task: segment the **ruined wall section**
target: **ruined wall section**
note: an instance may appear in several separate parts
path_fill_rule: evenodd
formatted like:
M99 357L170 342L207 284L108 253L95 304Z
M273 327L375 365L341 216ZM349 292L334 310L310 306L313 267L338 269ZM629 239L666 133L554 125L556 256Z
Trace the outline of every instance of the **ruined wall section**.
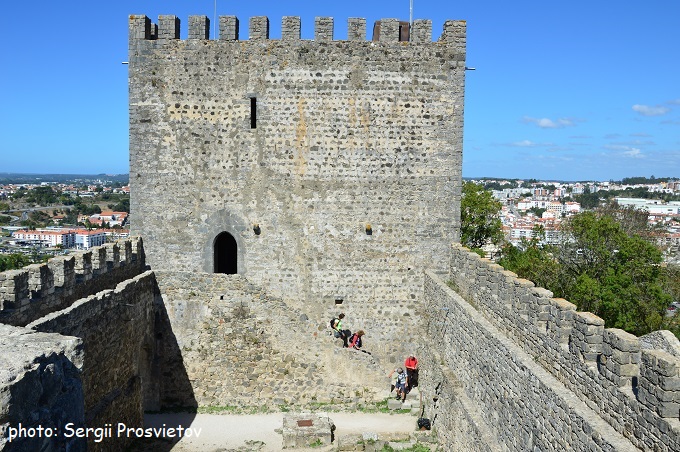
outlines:
M64 310L53 313L26 326L36 331L77 337L82 341L83 359L81 379L84 399L84 419L87 426L99 427L109 424L123 423L130 427L141 427L143 423L143 403L142 390L149 382L143 380L148 377L153 348L151 331L155 281L153 273L149 271L121 283L114 290L105 290L76 302ZM93 438L89 438L88 450L109 450L113 447L126 447L130 439L114 436L96 444Z
M489 424L512 428L513 420L492 413L516 410L524 405L513 397L524 397L536 392L536 386L516 387L518 380L540 385L555 380L555 393L566 399L576 399L637 449L669 451L680 450L680 359L666 350L650 348L650 344L642 344L639 338L618 329L606 328L602 319L591 313L576 311L576 306L563 299L552 298L552 293L527 281L454 243L449 277L452 285L467 303L430 281L426 285L427 300L431 305L430 334L455 340L447 352L451 358L445 362L462 381L481 409L495 408L486 415ZM515 347L511 362L496 340L485 339L478 328L488 322L497 332L493 336ZM570 425L564 411L550 409L545 419L559 419L558 424L542 425L539 432L543 434L561 424ZM504 366L517 375L486 377L487 370L506 360ZM521 440L522 446L535 439L535 434L528 428ZM522 355L527 356L539 371L526 370L531 367L515 358ZM534 410L546 404L537 401L525 403ZM456 343L457 331L466 331L462 339ZM600 427L593 429L598 435L605 435ZM532 415L524 412L519 418Z
M331 17L317 19L315 41L301 40L299 18L284 17L282 40L269 38L267 17L250 18L249 40L238 40L239 21L234 17L220 17L220 39L208 41L209 20L189 20L189 40L179 40L179 18L160 15L157 26L144 16L131 16L129 68L130 100L131 207L135 214L132 229L143 236L153 269L213 272L213 240L222 230L231 233L238 243L239 273L281 296L314 302L333 299L336 294L359 301L413 299L421 292L422 276L414 269L442 267L446 260L448 243L459 238L465 55L465 21L448 21L439 40L433 43L430 21L415 21L412 42L398 42L398 34L382 33L380 41L366 41L366 24L364 19L351 19L349 40L336 40Z
M74 428L84 427L83 390L80 375L83 357L82 341L75 337L66 337L56 334L39 333L25 328L4 325L0 325L0 451L57 450L86 451L85 439L66 438L62 435L64 426L70 422ZM20 423L25 430L41 428L49 429L49 433L29 437L25 432L21 437L9 438L9 427L18 428Z
M158 288L155 308L157 349L155 366L162 377L154 380L159 384L151 390L149 401L154 410L178 407L236 406L244 408L270 407L300 407L321 404L365 404L380 401L387 382L387 372L376 357L341 347L343 342L330 336L328 323L321 325L309 319L305 312L292 307L240 275L234 275L157 271ZM372 350L369 339L367 349Z
M144 251L140 237L118 241L66 256L54 258L43 264L35 264L16 270L7 271L0 273L0 323L18 326L23 326L50 313L66 308L75 301L106 289L111 289L124 280L135 277L144 271L145 265Z

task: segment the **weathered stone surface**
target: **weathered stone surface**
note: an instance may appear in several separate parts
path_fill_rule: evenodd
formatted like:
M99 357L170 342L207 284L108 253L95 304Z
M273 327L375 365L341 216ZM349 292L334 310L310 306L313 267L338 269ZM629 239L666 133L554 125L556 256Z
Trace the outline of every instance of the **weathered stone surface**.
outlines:
M647 349L661 349L674 356L680 357L680 342L676 336L670 331L663 330L661 331L656 331L640 337L639 340L642 348Z
M139 228L149 240L155 273L145 272L144 248L139 240L110 245L17 272L0 274L1 318L29 328L0 326L0 430L20 421L62 426L67 418L82 426L116 422L140 426L142 409L220 405L279 407L341 403L356 407L378 400L376 388L386 391L386 369L410 353L421 357L421 385L401 407L418 410L421 396L444 450L577 450L582 451L679 450L680 368L675 343L663 333L640 340L618 330L607 330L600 317L575 311L575 306L454 244L449 251L445 246L458 238L466 23L447 20L440 40L432 44L430 21L415 21L410 43L399 43L400 23L384 19L380 42L365 42L365 20L350 19L347 41L334 41L332 18L318 18L317 41L300 41L298 18L284 18L282 41L270 41L267 17L251 18L248 41L238 41L238 20L232 16L220 18L220 40L209 40L209 22L205 16L192 16L188 40L179 40L179 20L173 16L161 16L158 29L146 16L130 16L130 87L133 205ZM290 415L286 425L289 445L329 444L332 421L326 416L305 414L303 419ZM373 356L342 348L327 332L327 321L341 309L354 329L365 328ZM213 240L224 231L236 240L239 275L213 274ZM54 440L22 443L19 450L84 450L84 442ZM458 294L427 268L442 271L449 256L449 277ZM126 442L90 443L90 450L124 449ZM381 449L388 439L371 436L366 448Z
M285 413L283 417L283 448L305 448L330 445L335 426L332 420L327 414L309 413Z
M426 280L425 301L431 313L446 309L447 322L430 321L429 334L440 339L433 344L447 344L441 348L431 346L420 353L433 353L430 361L444 363L456 376L446 378L435 370L420 375L432 392L448 378L459 378L467 388L466 392L476 405L470 408L454 406L455 419L437 411L445 420L444 430L454 427L463 428L459 419L479 410L480 422L468 422L465 432L475 431L468 426L477 425L477 432L487 431L490 443L501 442L511 450L632 450L636 448L648 450L680 450L677 403L680 360L662 350L645 350L642 340L621 330L605 329L602 319L590 313L575 312L568 302L551 300L550 317L545 323L535 324L540 306L531 285L523 285L518 281L511 285L494 284L501 272L471 254L458 244L453 244L449 276L457 289L477 310L448 289ZM527 417L550 419L537 429L534 424L521 426ZM509 287L514 287L510 303L501 304L493 300L507 299ZM454 439L439 434L446 444L456 444ZM539 402L532 402L529 395L537 393ZM532 411L532 415L520 414L525 410ZM537 415L536 409L547 411ZM579 399L584 404L572 404ZM531 383L531 389L522 386Z
M151 270L142 274L121 283L113 290L107 290L77 301L64 310L53 313L31 323L26 327L37 331L78 337L82 341L85 354L82 366L82 388L84 399L85 422L89 425L99 425L123 423L130 427L143 426L142 381L150 379L151 347L153 322L152 312L154 296L155 279ZM89 437L89 450L108 450L111 446L124 447L132 441L126 438L112 438L96 443Z
M59 437L56 433L60 427L71 421L76 428L85 426L83 406L83 387L80 374L83 364L83 344L78 338L45 333L39 333L28 329L0 324L0 429L4 432L0 440L0 450L61 450L86 451L86 443L84 439ZM18 428L20 423L25 429L41 427L55 433L52 439L45 434L19 437L10 442L6 432L8 428Z
M458 42L420 40L408 43L359 41L366 21L352 19L351 41L332 36L332 18L318 18L318 40L296 40L298 22L287 17L283 39L267 39L267 19L252 17L249 40L233 40L234 33L221 40L147 40L141 30L131 32L129 63L130 88L131 188L132 230L144 237L150 264L155 270L213 271L213 244L218 233L229 232L237 242L238 272L266 288L275 296L294 297L311 305L330 302L339 294L346 300L364 303L416 299L422 288L421 268L445 268L448 244L458 239L462 152L465 48ZM130 27L147 27L134 15Z
M20 270L5 272L0 280L0 298L2 305L0 312L0 323L23 326L50 313L67 307L76 300L105 289L114 289L118 283L139 275L146 265L140 238L125 239L118 243L112 243L70 256L57 258L45 264L35 264ZM130 255L121 260L120 255L121 248ZM91 266L93 252L97 258L95 267Z
M156 361L167 377L159 389L158 409L182 406L235 406L302 407L311 403L357 403L372 404L380 400L379 391L387 386L386 371L380 366L378 356L385 356L369 327L364 345L373 355L341 348L343 342L328 335L328 324L319 326L317 322L307 319L299 310L270 295L262 288L251 283L240 275L206 274L156 271L159 290L156 318L161 319L158 328L163 331L172 331L172 337L166 334L158 344ZM347 322L356 322L348 309ZM356 381L356 372L362 375L360 383ZM402 322L399 330L407 327Z

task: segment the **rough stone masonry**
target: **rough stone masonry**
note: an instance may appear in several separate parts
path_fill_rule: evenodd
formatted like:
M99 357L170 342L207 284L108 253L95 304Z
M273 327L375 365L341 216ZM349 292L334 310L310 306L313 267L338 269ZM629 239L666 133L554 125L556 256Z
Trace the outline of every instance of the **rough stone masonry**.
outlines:
M341 297L362 302L413 299L422 291L422 267L444 269L447 245L459 235L465 59L465 21L447 21L439 39L433 43L431 21L415 20L411 41L401 42L398 19L383 19L380 41L367 41L365 19L348 19L349 38L341 40L335 35L333 18L316 18L314 40L300 40L300 18L283 17L283 39L270 38L267 17L250 18L248 40L239 40L239 20L230 16L220 17L219 39L208 40L209 20L202 15L189 18L188 39L179 39L179 18L160 15L157 27L145 16L131 16L129 60L130 102L130 146L133 231L144 237L150 264L157 269L241 274L278 296L297 299L310 304ZM222 253L235 263L232 270L219 270L221 236L233 241L232 249Z

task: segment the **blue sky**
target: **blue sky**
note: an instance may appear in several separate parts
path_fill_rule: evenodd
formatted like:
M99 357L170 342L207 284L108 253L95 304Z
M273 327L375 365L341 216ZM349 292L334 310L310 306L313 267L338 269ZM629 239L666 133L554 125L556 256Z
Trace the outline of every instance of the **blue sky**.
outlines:
M445 19L465 19L468 26L467 65L477 69L467 72L463 176L481 176L575 180L606 180L632 176L680 177L680 63L678 56L680 0L551 2L530 0L431 1L414 0L414 18L432 19L434 37L438 37ZM127 60L127 15L147 14L155 23L159 14L175 14L182 20L182 38L186 33L189 14L214 15L214 0L170 1L50 1L18 2L10 0L3 5L3 63L0 69L3 102L0 111L0 172L128 173L127 66L120 63ZM217 15L237 15L241 21L241 38L247 37L247 18L256 15L268 15L273 39L280 36L280 18L285 15L301 15L303 38L312 38L314 16L335 16L336 39L346 38L346 17L365 17L370 25L379 18L409 18L409 1L277 1L259 0L250 2L217 0Z

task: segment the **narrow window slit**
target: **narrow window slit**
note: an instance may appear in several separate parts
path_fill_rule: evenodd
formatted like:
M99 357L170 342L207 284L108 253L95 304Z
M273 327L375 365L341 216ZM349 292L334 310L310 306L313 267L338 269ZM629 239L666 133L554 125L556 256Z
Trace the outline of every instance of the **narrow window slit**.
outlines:
M251 97L250 100L250 125L251 129L255 129L256 127L257 115L256 117L257 105L257 101L256 97Z

